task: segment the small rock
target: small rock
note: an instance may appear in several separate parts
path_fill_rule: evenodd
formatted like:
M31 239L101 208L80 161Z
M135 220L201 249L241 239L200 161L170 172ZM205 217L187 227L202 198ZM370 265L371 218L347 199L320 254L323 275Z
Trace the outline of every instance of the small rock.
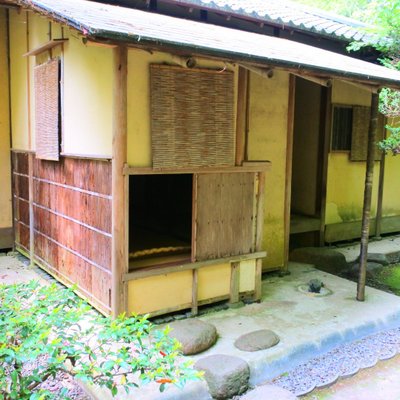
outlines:
M217 332L215 326L197 319L187 319L185 320L175 321L170 324L171 331L170 336L178 340L182 345L182 350L183 354L188 355L196 354L206 350L212 346L217 341Z
M236 340L234 344L236 348L243 351L252 352L267 349L272 347L278 344L280 340L279 336L271 330L262 329L264 330L259 330L248 333L241 336Z
M309 290L312 293L320 293L322 287L324 287L324 283L318 279L312 279L308 282Z
M367 266L366 273L367 277L371 278L378 272L383 268L383 265L378 263L372 262L367 262ZM350 276L356 277L359 275L359 271L360 265L359 263L355 263L350 267L349 272Z
M270 385L264 385L258 387L242 396L241 400L295 400L298 398L289 391L278 386Z
M325 248L309 247L304 248L300 248L293 250L290 254L290 261L312 264L317 268L323 271L334 274L338 274L346 270L348 266L344 255L336 250Z
M389 265L389 262L386 255L381 253L368 253L367 257L367 261L372 263L376 263L380 264L384 266ZM360 259L360 255L355 262L359 263Z
M248 388L248 383L250 375L250 370L247 362L240 358L226 355L211 355L197 361L194 367L198 370L204 371L206 380L212 397L216 399L228 399L233 396L243 394Z

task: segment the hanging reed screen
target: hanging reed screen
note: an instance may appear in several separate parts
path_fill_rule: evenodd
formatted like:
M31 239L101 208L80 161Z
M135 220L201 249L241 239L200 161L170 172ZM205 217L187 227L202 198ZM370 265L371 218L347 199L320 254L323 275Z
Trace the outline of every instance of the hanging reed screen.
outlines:
M59 120L60 116L59 107L59 59L52 59L46 63L36 66L34 70L35 111L35 125L36 147L36 157L42 159L59 161Z
M151 106L151 123L153 168L168 168L234 165L234 104L233 73L228 71L221 72L212 70L188 69L163 65L153 64L150 68Z
M366 161L368 148L368 137L370 118L371 111L370 107L362 106L353 106L352 136L351 141L351 152L350 157L351 161ZM378 113L377 132L376 142L377 142L383 139L384 129L384 116ZM381 157L381 152L376 145L375 154L375 160L379 161Z

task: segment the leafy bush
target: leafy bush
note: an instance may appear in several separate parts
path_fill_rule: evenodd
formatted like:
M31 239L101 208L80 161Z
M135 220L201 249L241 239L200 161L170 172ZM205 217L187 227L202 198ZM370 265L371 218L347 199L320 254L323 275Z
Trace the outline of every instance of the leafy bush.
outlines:
M157 331L145 317L133 316L129 318L122 315L114 320L100 316L85 302L76 296L71 289L63 289L56 285L42 286L37 282L33 281L28 283L9 285L0 285L0 399L27 399L34 400L55 398L55 394L44 388L42 384L61 371L84 381L108 388L114 396L122 387L128 392L130 387L137 387L140 383L157 382L162 392L168 383L182 387L188 380L198 379L201 375L192 369L189 361L182 362L180 358L179 343L168 336L168 329ZM68 398L66 389L62 389L57 398Z
M386 127L390 132L390 136L387 138L379 142L378 145L379 148L386 153L390 151L394 155L400 154L400 127L394 127L387 125Z

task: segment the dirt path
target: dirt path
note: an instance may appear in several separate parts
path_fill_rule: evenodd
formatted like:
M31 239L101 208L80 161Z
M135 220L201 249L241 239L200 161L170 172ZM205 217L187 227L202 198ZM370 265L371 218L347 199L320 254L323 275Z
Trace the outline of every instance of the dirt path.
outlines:
M339 380L336 384L325 389L315 390L307 396L301 397L301 400L400 400L400 354L395 357L386 361L380 361L375 367L362 370L353 377Z

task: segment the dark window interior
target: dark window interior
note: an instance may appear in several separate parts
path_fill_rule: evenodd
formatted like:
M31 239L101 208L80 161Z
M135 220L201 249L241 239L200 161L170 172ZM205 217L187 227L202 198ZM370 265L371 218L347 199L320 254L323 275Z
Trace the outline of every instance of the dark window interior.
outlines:
M162 256L181 253L190 254L192 223L192 174L172 174L170 175L144 175L130 176L129 229L130 259L137 259Z
M335 106L333 114L333 121L332 144L332 150L351 150L352 135L353 113L353 109L350 107L343 107Z

